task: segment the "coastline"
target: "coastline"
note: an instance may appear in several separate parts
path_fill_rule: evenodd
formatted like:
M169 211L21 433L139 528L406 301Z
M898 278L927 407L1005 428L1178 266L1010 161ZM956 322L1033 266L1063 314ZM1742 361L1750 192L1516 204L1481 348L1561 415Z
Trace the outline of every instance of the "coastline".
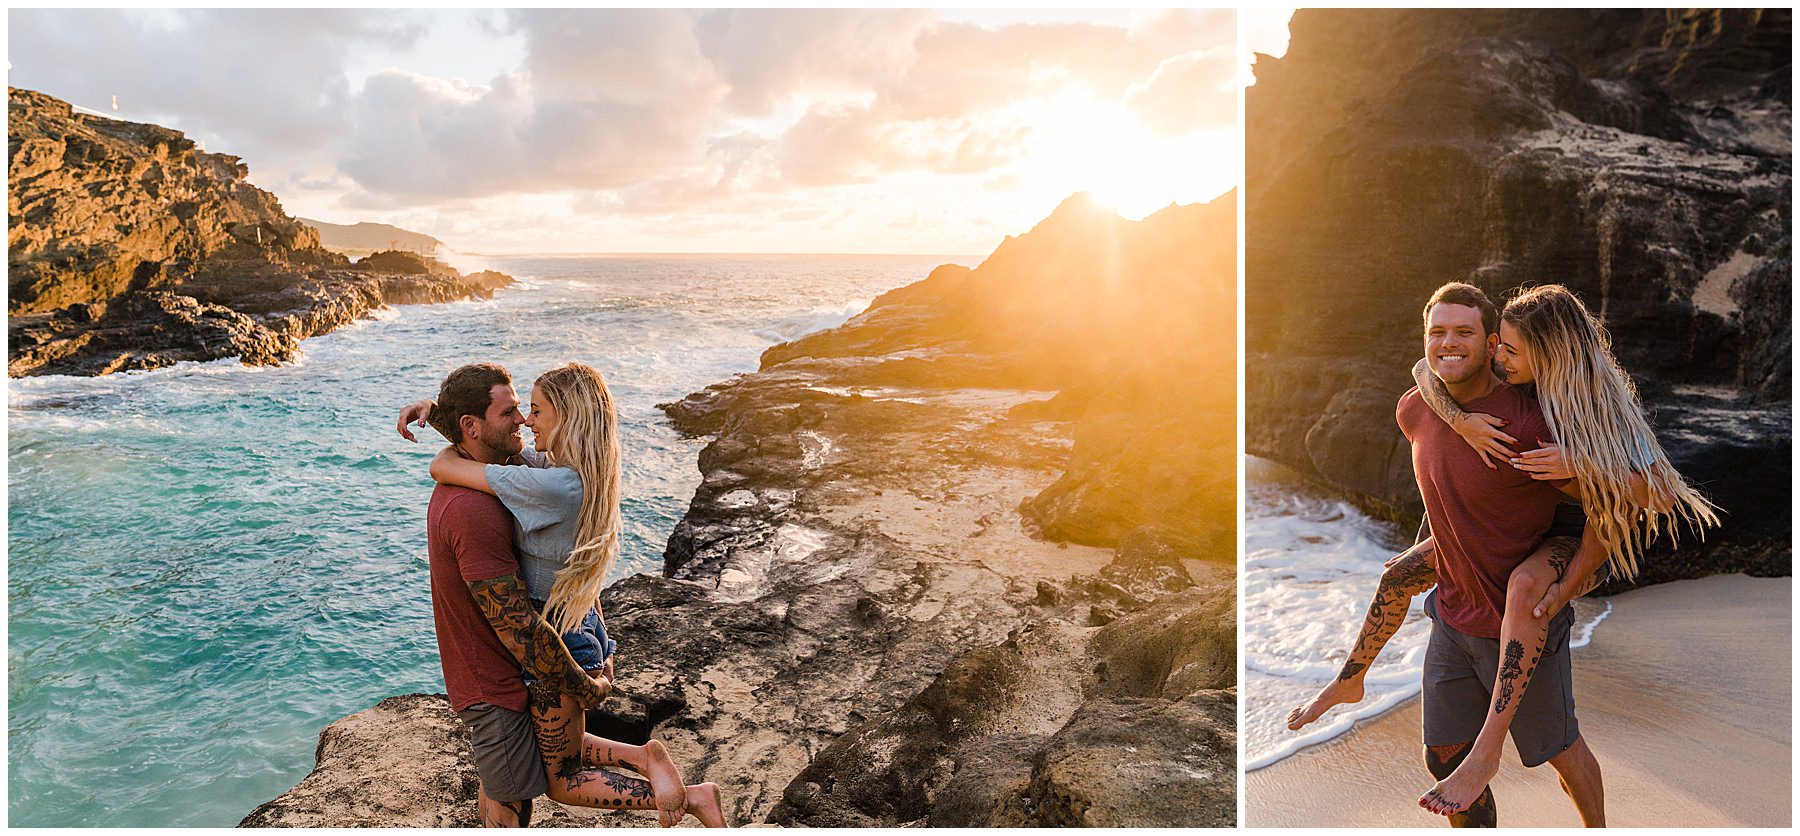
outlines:
M1615 611L1574 658L1576 698L1583 731L1603 766L1610 826L1785 827L1791 825L1791 579L1725 575L1660 584L1609 597ZM1432 782L1418 761L1419 701L1415 696L1393 711L1361 722L1346 734L1244 775L1245 826L1442 827L1443 820L1416 807L1416 799ZM1502 826L1580 826L1551 769L1522 769L1509 742L1495 787ZM1767 799L1769 803L1751 806L1744 799Z

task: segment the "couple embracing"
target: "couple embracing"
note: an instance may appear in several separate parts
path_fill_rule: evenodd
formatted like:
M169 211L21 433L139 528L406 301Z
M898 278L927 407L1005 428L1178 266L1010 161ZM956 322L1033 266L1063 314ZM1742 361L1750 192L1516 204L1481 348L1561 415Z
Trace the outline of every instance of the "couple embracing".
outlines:
M1715 508L1676 472L1650 429L1632 383L1616 362L1605 329L1568 289L1553 284L1522 291L1500 310L1475 286L1455 282L1437 289L1423 309L1425 359L1413 370L1418 386L1401 396L1395 416L1409 443L1428 528L1413 547L1388 562L1355 643L1338 676L1287 718L1296 731L1336 705L1361 700L1365 671L1404 620L1414 596L1433 589L1424 606L1433 623L1422 675L1424 763L1437 782L1420 796L1419 805L1459 826L1497 826L1497 807L1489 783L1498 770L1503 740L1510 733L1527 768L1550 763L1586 826L1605 825L1601 767L1576 724L1568 640L1573 615L1567 604L1612 574L1634 579L1639 556L1660 531L1717 526Z
M608 637L599 610L599 592L619 548L621 452L616 408L604 380L593 368L574 363L545 372L534 382L526 414L506 370L495 364L464 365L444 379L436 400L422 400L404 408L396 428L411 441L410 422L428 423L452 443L434 458L429 470L436 483L427 515L431 595L442 668L452 707L467 726L480 783L478 807L485 826L529 826L533 798L543 794L562 804L607 809L657 810L662 826L672 826L691 813L707 826L724 826L717 790L712 783L687 786L660 740L634 746L586 734L585 710L599 706L613 686L615 642ZM532 427L535 449L525 449L520 427ZM642 777L630 777L601 767L628 769Z

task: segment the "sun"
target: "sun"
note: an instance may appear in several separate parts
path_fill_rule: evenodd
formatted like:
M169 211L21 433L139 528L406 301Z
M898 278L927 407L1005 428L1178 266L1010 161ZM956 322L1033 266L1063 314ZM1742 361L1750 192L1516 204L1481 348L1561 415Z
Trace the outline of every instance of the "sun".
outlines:
M1209 200L1235 185L1237 177L1238 141L1235 131L1198 131L1175 137L1159 136L1145 127L1121 105L1080 94L1067 94L1021 107L1019 114L1031 128L1017 174L1035 197L1054 203L1074 192L1087 192L1129 219L1139 219L1173 203L1191 203Z

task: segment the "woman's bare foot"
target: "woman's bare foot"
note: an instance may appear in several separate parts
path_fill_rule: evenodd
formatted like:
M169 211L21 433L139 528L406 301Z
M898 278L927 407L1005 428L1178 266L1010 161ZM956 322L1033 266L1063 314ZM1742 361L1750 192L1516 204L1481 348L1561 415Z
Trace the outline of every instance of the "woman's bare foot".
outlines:
M1347 680L1334 679L1320 690L1310 703L1296 708L1287 716L1287 728L1296 731L1315 721L1331 707L1341 704L1358 702L1365 696L1362 676L1357 676Z
M1498 772L1498 758L1476 758L1472 752L1450 775L1436 784L1419 799L1419 804L1430 812L1446 816L1466 810L1478 799Z
M726 827L721 810L716 785L710 782L686 787L687 806L686 811L697 817L705 827Z
M660 740L652 739L643 746L645 763L641 772L651 785L662 825L666 827L679 823L688 807L686 790L679 771Z

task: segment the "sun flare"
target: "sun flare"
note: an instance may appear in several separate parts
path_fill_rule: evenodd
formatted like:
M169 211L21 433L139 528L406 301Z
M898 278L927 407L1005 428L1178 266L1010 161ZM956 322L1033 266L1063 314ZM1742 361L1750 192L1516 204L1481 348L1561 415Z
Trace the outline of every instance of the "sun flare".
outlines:
M1019 115L1032 127L1017 174L1034 197L1055 201L1075 192L1087 192L1129 219L1139 219L1173 203L1193 203L1212 199L1235 183L1237 146L1235 132L1202 130L1175 137L1162 137L1151 131L1119 103L1100 101L1085 95L1073 94L1019 108Z

